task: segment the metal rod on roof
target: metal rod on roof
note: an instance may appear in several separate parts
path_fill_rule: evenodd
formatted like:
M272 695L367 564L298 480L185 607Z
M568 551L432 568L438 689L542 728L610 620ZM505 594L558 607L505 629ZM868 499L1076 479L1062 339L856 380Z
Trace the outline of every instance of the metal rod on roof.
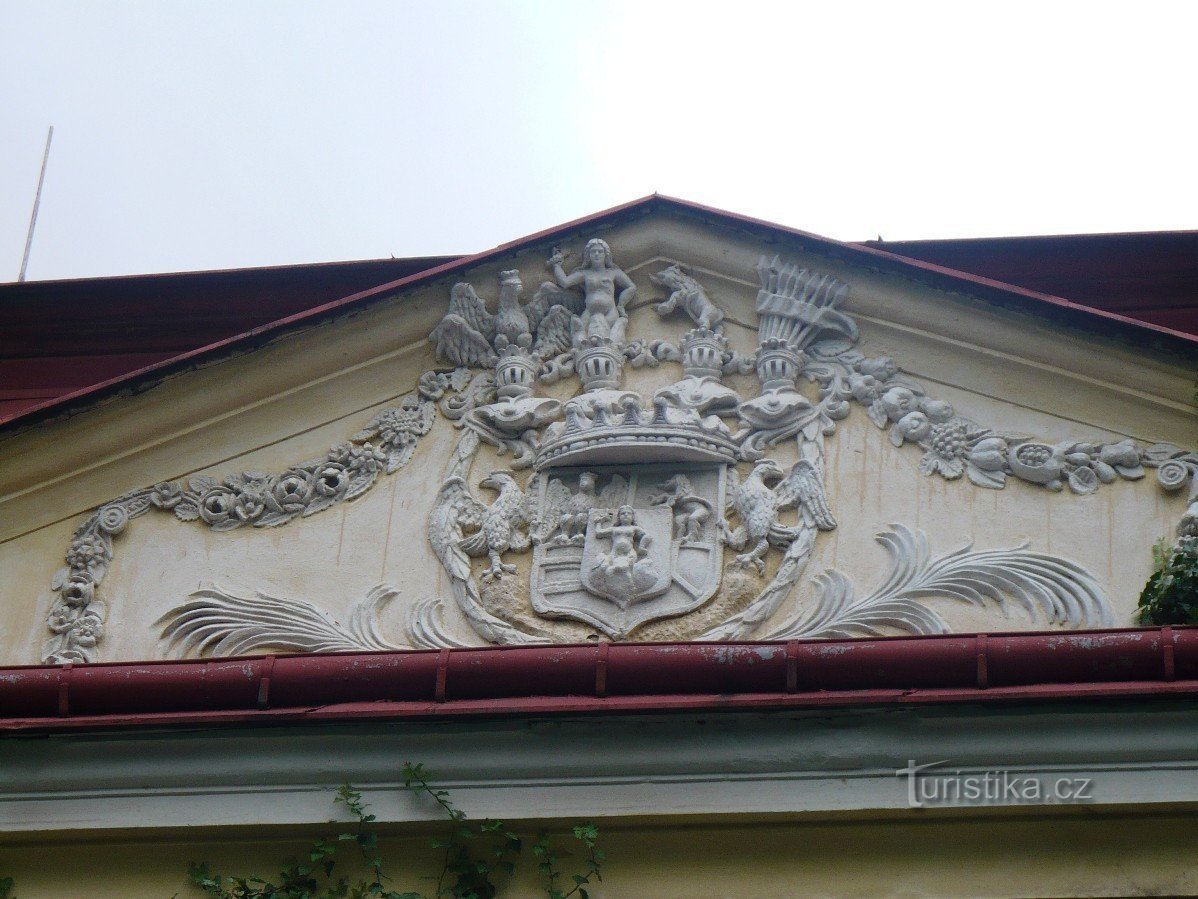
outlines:
M26 278L26 272L31 250L32 241L36 224L44 181L54 128L50 125L48 131L41 169L37 188L22 262L19 275L18 282L24 282Z

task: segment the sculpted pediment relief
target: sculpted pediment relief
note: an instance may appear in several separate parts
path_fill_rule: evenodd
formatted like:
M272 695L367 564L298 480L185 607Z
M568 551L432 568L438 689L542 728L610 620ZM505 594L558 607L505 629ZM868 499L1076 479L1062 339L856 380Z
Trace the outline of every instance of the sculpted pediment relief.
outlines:
M429 336L430 367L409 393L359 422L324 455L272 471L199 476L133 491L100 507L77 530L53 584L44 660L77 663L102 658L104 631L120 620L117 603L155 603L157 652L189 655L642 639L735 640L943 633L954 629L1047 626L1081 629L1128 622L1126 582L1114 583L1109 556L1074 533L1079 514L1109 546L1145 554L1155 535L1123 534L1122 515L1104 492L1138 496L1180 536L1198 528L1198 454L1188 448L1092 433L1066 439L1033 433L959 405L960 387L940 388L911 375L903 357L866 352L862 335L874 326L855 316L852 272L827 272L770 252L748 271L718 276L679 259L654 259L621 269L617 251L599 238L552 250L539 273L531 263L446 285L444 314ZM154 597L111 594L107 579L134 520L150 516L207 531L210 546L267 530L295 529L297 544L234 571L192 569L189 576L214 584ZM281 557L320 554L318 528L341 508L345 521L382 489L394 496L381 549L383 574L399 552L414 576L348 588L364 574L334 565L318 587L280 576ZM1016 398L992 397L980 410L998 415Z

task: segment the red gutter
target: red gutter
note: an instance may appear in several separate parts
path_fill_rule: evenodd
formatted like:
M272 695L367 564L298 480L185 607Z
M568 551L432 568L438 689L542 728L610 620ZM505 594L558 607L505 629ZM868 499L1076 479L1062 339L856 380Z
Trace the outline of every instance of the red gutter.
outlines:
M748 643L688 643L600 644L251 657L237 659L0 668L0 731L26 732L178 725L258 724L277 722L590 713L788 709L869 705L1198 696L1198 627Z

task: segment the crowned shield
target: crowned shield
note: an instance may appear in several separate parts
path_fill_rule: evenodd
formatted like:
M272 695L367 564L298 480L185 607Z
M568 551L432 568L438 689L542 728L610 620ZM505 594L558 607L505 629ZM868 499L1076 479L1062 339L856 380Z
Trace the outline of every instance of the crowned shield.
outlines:
M723 565L718 525L724 500L726 468L718 463L550 469L541 474L537 490L531 594L532 607L542 616L582 621L618 640L650 621L683 615L698 609L716 593Z

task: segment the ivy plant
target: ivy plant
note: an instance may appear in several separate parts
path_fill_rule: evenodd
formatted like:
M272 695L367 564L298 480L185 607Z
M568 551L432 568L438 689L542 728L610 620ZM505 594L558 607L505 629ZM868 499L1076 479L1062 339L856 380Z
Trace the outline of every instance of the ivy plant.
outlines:
M1142 623L1158 625L1185 624L1198 624L1198 537L1183 537L1171 546L1162 540L1154 548L1154 570L1140 595L1139 608Z
M476 823L452 803L448 791L433 786L431 773L421 764L408 764L403 765L404 786L417 796L434 801L446 815L448 826L444 835L431 839L431 847L441 852L441 863L432 894L395 891L378 846L378 834L372 826L376 820L360 792L347 784L341 787L333 798L354 817L354 829L316 840L305 857L282 865L276 878L226 876L212 871L207 863L191 862L188 873L191 882L215 899L438 899L492 899L514 874L525 840L501 821L488 819ZM599 879L603 852L597 848L598 830L591 821L573 828L573 836L586 850L585 873L565 874L560 868L560 860L570 854L555 847L546 832L541 832L533 846L544 891L548 899L589 898L586 886ZM337 872L341 848L355 846L368 875L353 882ZM0 899L8 897L4 881L0 881Z

